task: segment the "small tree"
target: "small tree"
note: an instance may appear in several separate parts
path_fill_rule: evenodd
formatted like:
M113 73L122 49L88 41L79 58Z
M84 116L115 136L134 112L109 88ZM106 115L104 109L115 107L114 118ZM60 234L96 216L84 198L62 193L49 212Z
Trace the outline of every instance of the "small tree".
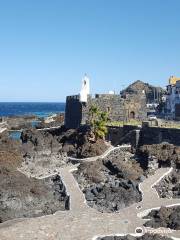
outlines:
M99 137L100 138L104 139L106 134L107 134L107 127L106 127L108 120L108 116L107 112L100 111L98 107L96 105L92 105L89 110L89 117L91 129L93 135L96 141Z

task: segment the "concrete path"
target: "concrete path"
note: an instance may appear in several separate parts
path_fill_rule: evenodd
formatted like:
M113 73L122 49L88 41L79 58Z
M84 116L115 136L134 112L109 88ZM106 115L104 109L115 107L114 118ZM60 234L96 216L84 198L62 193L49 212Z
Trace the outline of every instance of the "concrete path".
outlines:
M70 210L73 211L86 211L88 207L86 204L85 196L84 195L80 189L78 184L74 177L74 176L69 172L73 170L72 169L66 169L67 168L60 170L60 175L63 182L66 186L67 195L70 196Z
M6 222L0 225L0 240L92 240L99 236L112 235L135 234L135 229L141 227L144 233L151 230L142 226L145 221L141 217L148 213L150 209L159 208L163 205L168 206L176 204L180 204L180 199L160 199L155 191L152 187L159 179L170 171L170 169L159 169L156 174L144 181L140 186L140 188L143 194L143 198L142 202L135 204L130 207L123 209L118 213L101 213L89 207L86 203L85 198L71 172L76 169L68 167L60 170L60 174L63 181L70 196L70 202L71 206L69 211L59 211L52 215L37 218L27 219L19 219ZM166 235L170 237L172 236L180 239L180 231L169 231Z

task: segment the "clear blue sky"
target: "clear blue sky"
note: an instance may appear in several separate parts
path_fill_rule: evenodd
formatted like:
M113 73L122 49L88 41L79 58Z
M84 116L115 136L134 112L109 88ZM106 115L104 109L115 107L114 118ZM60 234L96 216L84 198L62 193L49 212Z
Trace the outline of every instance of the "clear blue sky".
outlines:
M65 96L78 93L81 85L81 78L85 72L91 77L91 93L97 92L101 93L116 89L118 91L124 86L138 79L157 85L165 86L170 75L175 75L180 76L180 0L58 0L0 0L0 101L65 101Z

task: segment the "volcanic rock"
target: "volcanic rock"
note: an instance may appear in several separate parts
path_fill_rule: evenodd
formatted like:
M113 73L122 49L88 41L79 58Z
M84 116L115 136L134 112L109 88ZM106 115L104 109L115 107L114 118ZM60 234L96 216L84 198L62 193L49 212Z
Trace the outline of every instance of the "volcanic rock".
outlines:
M160 144L144 145L140 147L139 152L138 150L138 155L143 156L144 161L149 163L146 164L148 165L153 159L155 164L157 169L157 167L165 166L166 167L173 166L176 168L180 168L180 147L172 144L166 143L162 143ZM156 164L157 162L158 164L158 165Z
M0 210L0 223L11 219L23 217L35 217L50 214L52 214L58 210L65 210L66 206L68 206L68 197L66 194L66 190L59 176L57 175L44 179L40 180L28 177L17 170L17 168L20 168L22 163L22 156L20 155L12 149L12 151L0 151Z
M32 154L35 152L41 153L48 152L53 153L65 152L69 156L79 158L85 158L100 155L107 149L107 144L101 138L94 142L90 140L90 129L86 126L75 130L73 129L66 130L64 127L57 129L51 129L46 131L30 130L23 131L21 138L22 140L24 151L27 154Z
M155 187L158 193L161 198L180 198L180 170L178 169L173 169L173 171L167 176L162 179Z
M65 206L67 205L68 198L66 195L66 191L62 182L58 175L53 177L40 180L29 178L17 171L10 172L6 169L1 169L0 174L0 203L1 201L0 209L0 223L11 219L25 217L36 217L55 213L58 210L65 210Z
M75 176L81 188L85 195L85 197L89 206L94 208L101 212L115 212L136 202L141 201L141 194L139 190L138 185L140 181L143 177L143 172L136 161L133 158L133 154L119 150L116 150L103 160L99 159L93 162L85 162L81 163L79 167L77 172L74 172L74 176Z
M158 210L153 210L143 219L150 219L144 225L144 226L154 228L160 228L160 227L173 229L174 230L180 230L180 206L176 206L174 207L162 207Z
M145 235L138 237L133 236L129 235L125 236L109 236L101 238L96 239L98 240L171 240L171 238L166 237L162 236L155 234L157 235L149 234L145 234Z

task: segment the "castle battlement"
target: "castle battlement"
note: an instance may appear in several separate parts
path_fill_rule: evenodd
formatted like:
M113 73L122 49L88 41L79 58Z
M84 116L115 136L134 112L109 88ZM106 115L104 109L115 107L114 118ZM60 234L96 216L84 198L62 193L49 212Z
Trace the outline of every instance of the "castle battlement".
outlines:
M71 96L67 96L66 99L71 100L75 99L73 100L79 100L80 96L79 98L79 95L69 95Z

